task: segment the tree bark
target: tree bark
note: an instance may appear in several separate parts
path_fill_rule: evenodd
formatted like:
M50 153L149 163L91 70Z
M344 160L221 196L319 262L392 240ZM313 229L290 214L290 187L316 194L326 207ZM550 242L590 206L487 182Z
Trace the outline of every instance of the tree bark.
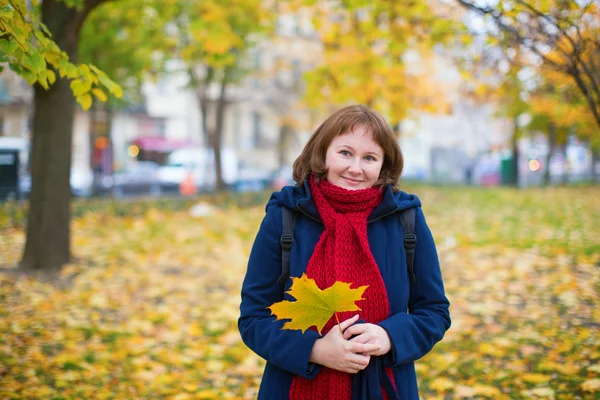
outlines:
M214 75L214 69L211 67L207 67L206 76L202 79L198 77L191 65L188 65L188 74L190 81L190 86L195 89L196 98L198 103L202 120L201 123L203 146L207 146L210 142L208 125L207 121L209 100L208 95L208 88L212 82Z
M70 203L71 198L70 179L72 144L72 136L75 102L67 79L62 79L57 72L57 81L47 91L38 85L35 86L33 123L32 128L32 147L31 168L32 186L30 195L25 248L20 265L22 269L50 270L59 268L71 260L70 237L70 222L71 218ZM41 20L48 28L59 47L69 54L71 62L76 63L79 36L84 20L91 10L100 4L104 0L87 0L81 10L69 9L63 2L56 0L44 0L41 5Z
M226 105L226 89L229 79L231 68L229 67L225 67L223 73L220 90L219 98L217 102L216 113L215 128L211 136L214 153L216 178L216 190L221 191L225 190L225 184L223 178L221 159L221 151L222 137L224 122L224 117Z
M600 171L596 171L596 165L600 163L600 150L592 148L592 181L595 182L600 182Z
M551 184L550 169L550 162L554 154L555 149L556 145L556 124L550 123L548 127L549 131L548 134L548 151L545 162L544 169L543 182L544 186L548 186Z
M289 144L288 144L291 131L291 127L286 124L288 123L282 123L279 128L278 151L278 164L279 168L283 167L286 163L287 159L286 155Z
M563 184L567 184L569 180L570 173L571 167L568 161L567 154L567 143L566 141L560 144L560 151L562 152L564 160L565 160L565 167L562 171L562 174L560 179L560 183Z

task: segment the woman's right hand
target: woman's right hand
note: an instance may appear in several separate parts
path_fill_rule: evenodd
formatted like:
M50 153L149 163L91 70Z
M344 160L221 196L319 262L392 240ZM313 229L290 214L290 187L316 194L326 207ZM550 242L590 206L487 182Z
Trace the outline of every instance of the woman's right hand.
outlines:
M370 356L361 354L363 353L377 351L379 345L354 342L344 339L342 332L353 324L359 319L357 315L344 321L337 326L332 327L328 333L323 337L316 340L310 355L310 361L314 363L322 365L329 368L348 373L354 374L368 366L370 360Z

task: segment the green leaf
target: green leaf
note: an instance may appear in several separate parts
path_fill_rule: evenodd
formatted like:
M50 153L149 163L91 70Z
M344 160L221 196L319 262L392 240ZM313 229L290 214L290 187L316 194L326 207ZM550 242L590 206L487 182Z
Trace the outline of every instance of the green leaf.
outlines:
M29 48L34 48L33 44L29 41L27 36L19 26L13 25L12 28L12 33L15 39L16 40L20 43Z
M23 73L23 69L19 64L15 63L9 62L9 68L13 71L19 75L20 75Z
M35 68L38 73L46 70L46 63L39 51L37 51L32 54L32 60Z
M38 82L43 88L47 90L49 89L49 85L47 79L46 71L43 71L38 74Z
M29 85L33 85L38 79L38 76L34 73L30 71L26 70L22 70L22 71L20 74L20 75Z
M0 18L5 19L12 19L13 17L14 12L13 8L9 5L8 4L1 7L0 8Z
M51 38L52 36L50 32L46 26L46 25L40 22L39 25L39 27L43 33L45 33L47 37Z
M34 62L32 55L29 53L25 53L20 61L21 61L21 65L31 72L36 73L38 72L37 68Z
M114 96L118 98L122 98L123 94L123 91L121 87L117 85L115 85L115 87L110 91Z
M6 55L10 57L11 56L12 56L15 51L18 47L18 43L16 41L12 40L0 39L0 51L1 51Z
M66 77L70 79L78 78L80 76L80 72L78 68L71 63L69 62L67 58L61 58L59 68L59 73L61 77L62 78Z

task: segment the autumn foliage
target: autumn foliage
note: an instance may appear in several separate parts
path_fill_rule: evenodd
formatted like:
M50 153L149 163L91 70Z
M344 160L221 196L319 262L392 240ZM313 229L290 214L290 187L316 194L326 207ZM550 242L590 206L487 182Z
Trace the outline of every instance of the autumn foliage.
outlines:
M241 285L251 244L264 214L265 195L252 207L239 207L220 197L211 215L192 218L187 210L195 201L120 203L75 201L73 247L77 260L66 267L58 278L19 275L16 267L24 241L22 210L7 204L0 211L0 399L254 399L264 362L245 347L237 330ZM447 293L450 300L453 325L442 342L416 364L423 399L595 399L600 393L600 305L599 188L497 189L436 189L417 187L406 189L419 195L437 244Z

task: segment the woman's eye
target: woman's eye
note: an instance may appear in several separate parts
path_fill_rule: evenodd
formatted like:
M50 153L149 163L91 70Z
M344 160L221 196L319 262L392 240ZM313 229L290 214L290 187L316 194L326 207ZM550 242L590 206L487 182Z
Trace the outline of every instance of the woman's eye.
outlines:
M350 152L346 150L342 150L341 152L340 150L340 154L342 154L344 156L350 156Z
M376 159L372 156L367 156L364 158L368 161L376 161Z

